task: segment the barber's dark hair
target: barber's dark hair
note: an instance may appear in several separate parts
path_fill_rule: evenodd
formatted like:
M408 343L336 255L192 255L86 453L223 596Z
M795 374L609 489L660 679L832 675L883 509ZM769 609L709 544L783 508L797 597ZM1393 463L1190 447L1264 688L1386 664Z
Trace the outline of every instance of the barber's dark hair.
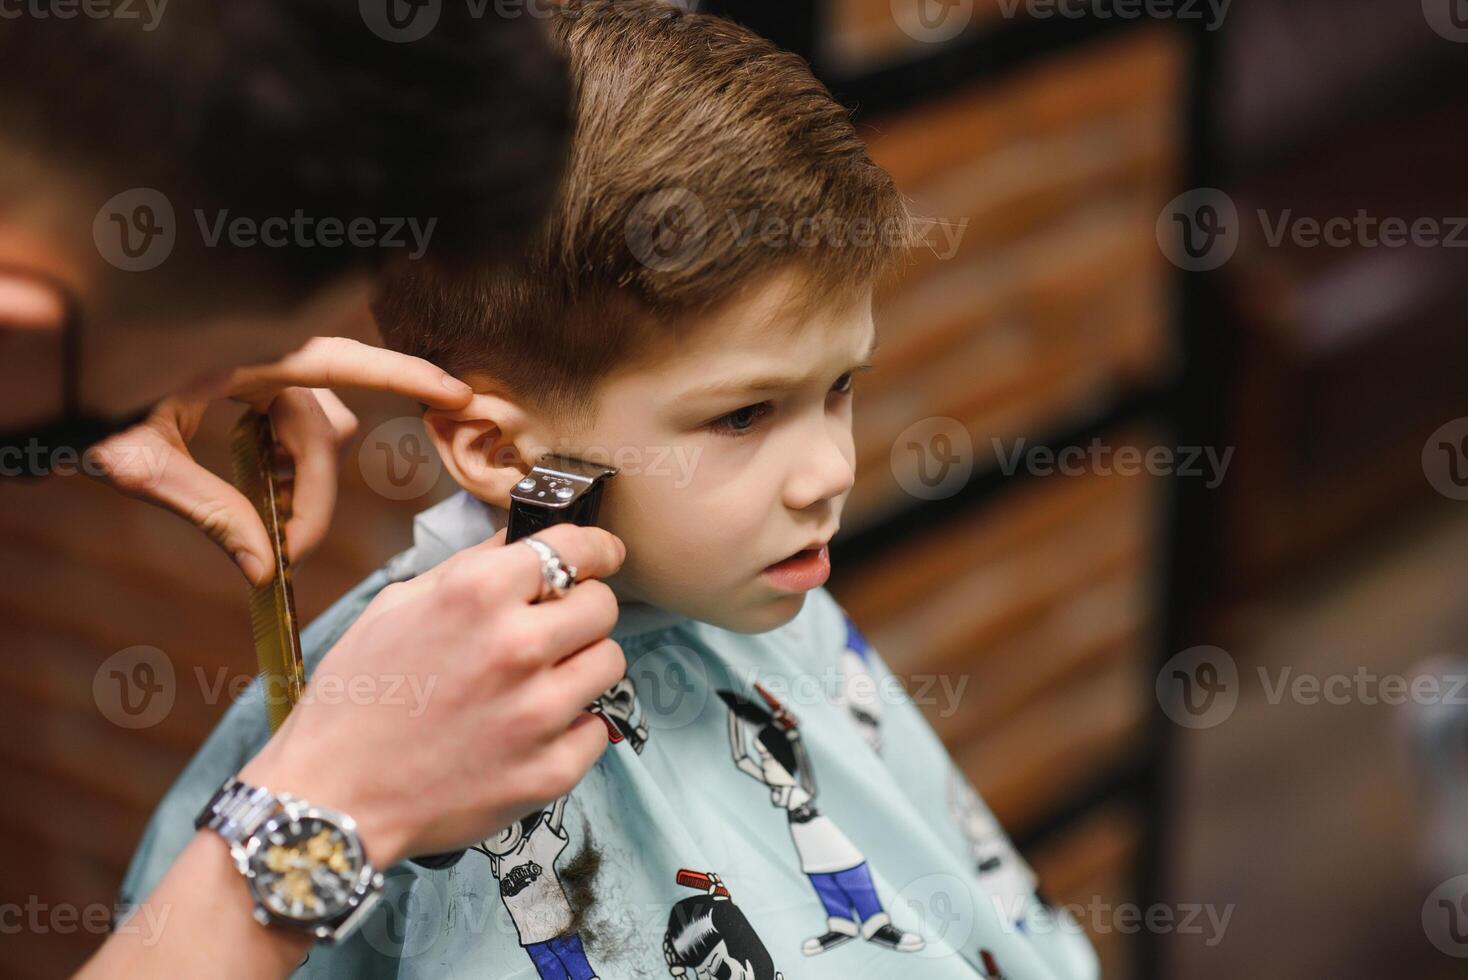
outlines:
M436 26L417 40L394 42L375 32L358 0L171 0L149 31L137 19L25 16L0 22L0 147L39 156L97 187L99 207L113 193L140 186L161 190L175 206L180 230L174 256L199 243L193 209L261 219L301 212L313 218L436 219L429 248L437 262L476 264L507 255L541 220L563 169L570 126L569 80L564 59L548 42L546 22L523 10L497 15L494 5L440 3ZM192 257L213 276L232 277L233 262L249 267L247 280L297 297L341 272L382 262L405 250L285 246ZM191 261L186 255L161 267L183 274Z

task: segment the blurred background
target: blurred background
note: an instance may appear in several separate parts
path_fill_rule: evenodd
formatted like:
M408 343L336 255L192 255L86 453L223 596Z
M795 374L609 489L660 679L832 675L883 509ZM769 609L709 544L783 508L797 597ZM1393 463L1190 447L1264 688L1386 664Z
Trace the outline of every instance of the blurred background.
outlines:
M1461 314L1468 295L1468 200L1461 171L1468 140L1468 1L1449 0L784 0L696 4L738 18L804 55L855 115L874 153L931 223L927 249L881 292L879 364L856 400L859 477L834 553L832 588L898 674L967 684L956 708L930 706L931 721L1038 871L1047 900L1067 907L1093 935L1109 978L1463 977L1468 947L1468 341ZM0 480L0 687L1 901L109 905L147 815L253 667L243 584L224 558L185 524L73 476L30 485ZM307 620L411 539L411 515L451 490L404 401L348 394L364 433L350 448L332 537L296 576L298 608ZM82 929L6 932L0 968L14 976L56 976L76 967L102 937ZM142 645L162 651L173 672L168 705L139 714L109 682L108 659ZM224 471L230 412L207 418L198 453Z

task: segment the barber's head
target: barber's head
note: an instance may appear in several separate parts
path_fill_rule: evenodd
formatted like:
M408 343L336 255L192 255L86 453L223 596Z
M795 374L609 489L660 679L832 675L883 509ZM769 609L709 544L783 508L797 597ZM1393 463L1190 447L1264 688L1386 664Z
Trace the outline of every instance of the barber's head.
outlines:
M26 11L0 28L0 366L0 429L52 419L62 411L59 313L79 315L79 406L92 415L123 416L209 373L280 356L311 335L359 331L371 286L384 266L418 260L427 250L439 262L492 260L519 241L543 211L561 171L568 120L568 85L563 64L544 39L544 21L523 11L510 18L471 4L443 4L426 34L371 15L371 0L173 0L130 7L138 17L41 17Z

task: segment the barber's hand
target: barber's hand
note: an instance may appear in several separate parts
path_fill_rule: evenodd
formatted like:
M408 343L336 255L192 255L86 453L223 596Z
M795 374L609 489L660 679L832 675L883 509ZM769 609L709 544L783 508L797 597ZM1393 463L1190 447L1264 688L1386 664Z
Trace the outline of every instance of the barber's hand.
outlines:
M221 387L221 395L270 413L280 445L294 460L293 516L285 528L292 561L303 559L324 539L334 510L341 445L356 432L357 419L329 389L351 387L395 392L439 409L456 410L468 404L472 390L427 361L342 338L317 338L277 363L236 370ZM106 440L91 451L105 481L124 493L167 508L199 527L234 560L252 584L265 584L274 572L270 540L252 505L231 483L195 462L188 449L211 398L179 397L163 401L142 424Z
M504 532L410 581L388 586L322 659L302 698L278 733L240 774L240 779L344 811L356 819L371 862L382 869L411 856L470 846L569 793L608 745L605 726L583 708L626 673L621 646L606 637L617 620L617 603L610 588L599 580L619 570L626 552L618 538L599 528L560 524L535 534L578 570L578 582L565 597L532 604L542 587L539 559L528 545L504 545Z

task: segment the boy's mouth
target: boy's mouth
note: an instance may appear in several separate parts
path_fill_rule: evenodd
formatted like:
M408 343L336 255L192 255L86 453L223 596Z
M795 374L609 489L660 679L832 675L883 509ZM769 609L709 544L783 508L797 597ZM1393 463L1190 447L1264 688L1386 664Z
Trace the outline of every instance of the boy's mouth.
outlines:
M763 575L779 588L791 592L801 592L816 588L825 583L831 571L827 546L823 544L816 547L804 549L764 569Z

